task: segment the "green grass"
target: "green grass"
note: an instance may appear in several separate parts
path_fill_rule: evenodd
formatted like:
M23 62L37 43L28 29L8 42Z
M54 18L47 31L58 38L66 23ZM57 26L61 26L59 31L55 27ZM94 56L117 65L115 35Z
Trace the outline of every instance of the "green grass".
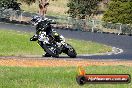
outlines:
M132 88L132 83L128 84L87 84L83 86L79 86L76 82L77 68L75 67L45 67L37 68L31 67L33 68L15 67L0 67L0 88ZM132 67L120 66L90 66L85 68L88 74L128 74L132 75Z
M30 43L29 38L33 36L33 33L26 33L18 31L19 32L11 30L6 31L8 30L0 30L0 56L15 56L32 55L39 55L43 54L44 51L41 48L37 43L38 42L31 42ZM106 52L111 51L111 47L104 45L96 43L84 41L83 40L67 39L67 42L73 46L76 50L78 54L89 54L98 53L102 53Z
M1 47L0 48L0 56L16 56L29 55L34 54L32 55L43 53L43 50L38 46L36 42L30 42L29 39L31 36L31 34L18 32L9 30L10 31L4 30L0 30L0 40L1 38L0 43Z
M108 46L101 44L89 41L80 40L68 39L67 42L73 46L77 51L78 53L83 54L89 54L102 53L110 52L112 50L110 46Z

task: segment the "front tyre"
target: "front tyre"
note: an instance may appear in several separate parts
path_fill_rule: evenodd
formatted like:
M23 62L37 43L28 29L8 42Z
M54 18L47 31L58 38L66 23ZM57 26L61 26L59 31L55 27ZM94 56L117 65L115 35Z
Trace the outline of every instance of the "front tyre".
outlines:
M45 45L44 45L46 48L46 52L48 53L53 57L54 57L58 58L59 56L59 51L56 47Z
M59 57L59 54L56 48L52 46L47 44L43 44L43 42L38 42L40 46L44 49L44 51L53 57L59 58L57 57Z

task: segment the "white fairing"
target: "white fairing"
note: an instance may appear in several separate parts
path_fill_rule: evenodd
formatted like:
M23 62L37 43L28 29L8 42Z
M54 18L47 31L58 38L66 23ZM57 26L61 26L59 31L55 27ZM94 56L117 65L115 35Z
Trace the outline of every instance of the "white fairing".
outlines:
M39 34L39 38L38 39L39 41L43 41L45 43L50 43L48 42L49 40L48 36L47 38L46 36L46 32L43 32Z
M61 35L60 34L61 41L62 40L61 42L64 46L65 42L65 38Z
M61 34L60 36L61 42L57 42L58 47L62 47L60 46L65 45L65 39Z

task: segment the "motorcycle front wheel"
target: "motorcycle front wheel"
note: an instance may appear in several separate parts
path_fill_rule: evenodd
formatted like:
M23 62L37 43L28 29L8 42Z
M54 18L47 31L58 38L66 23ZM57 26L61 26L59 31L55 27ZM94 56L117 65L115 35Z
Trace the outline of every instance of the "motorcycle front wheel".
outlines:
M49 44L43 44L43 42L39 42L39 44L44 50L46 52L53 57L54 57L58 58L59 56L58 49L56 47Z

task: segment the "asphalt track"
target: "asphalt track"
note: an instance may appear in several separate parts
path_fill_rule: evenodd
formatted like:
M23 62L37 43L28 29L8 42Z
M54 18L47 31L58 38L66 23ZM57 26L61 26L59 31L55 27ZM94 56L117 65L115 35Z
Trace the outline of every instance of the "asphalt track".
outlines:
M80 55L76 58L89 59L103 59L108 60L106 59L122 60L132 60L132 38L131 36L123 35L108 34L94 33L89 32L75 31L67 30L57 29L55 30L64 36L64 37L69 38L79 39L81 40L92 41L104 44L111 46L113 46L119 48L123 50L123 52L118 54L104 55L91 55L93 56L85 55ZM0 29L6 29L10 30L11 29L19 31L31 32L35 32L35 29L29 25L20 25L12 24L4 23L0 23ZM83 49L83 46L82 47Z

